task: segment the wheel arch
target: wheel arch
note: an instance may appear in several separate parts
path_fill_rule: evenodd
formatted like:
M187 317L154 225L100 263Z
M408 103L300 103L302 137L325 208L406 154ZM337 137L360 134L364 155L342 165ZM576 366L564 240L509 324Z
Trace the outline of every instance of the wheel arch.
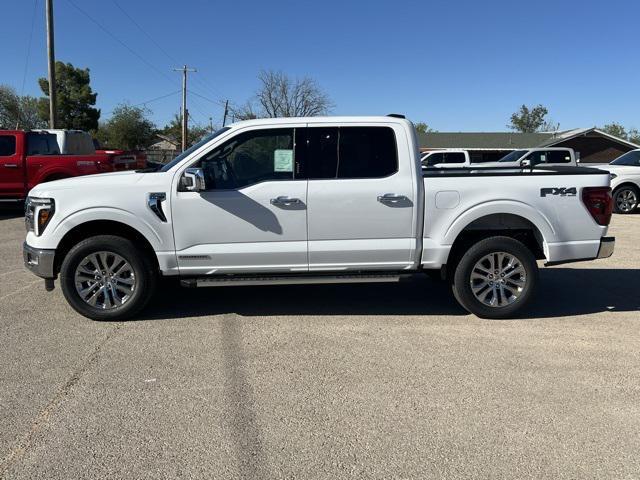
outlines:
M630 180L626 180L621 183L617 185L613 188L613 193L617 192L620 188L625 187L631 187L635 189L636 191L640 192L640 185Z
M515 213L487 213L468 222L456 229L457 233L451 244L451 248L447 260L447 277L451 274L457 263L467 249L472 245L483 239L494 236L503 236L512 238L521 242L532 252L536 259L544 259L548 256L546 244L548 237L554 233L548 229L540 228L531 218Z
M94 236L106 234L119 236L130 240L148 256L153 263L155 269L159 270L159 264L155 249L150 241L138 230L130 225L119 221L109 220L91 220L76 225L64 234L57 246L54 261L54 273L58 273L64 259L73 246L85 239Z

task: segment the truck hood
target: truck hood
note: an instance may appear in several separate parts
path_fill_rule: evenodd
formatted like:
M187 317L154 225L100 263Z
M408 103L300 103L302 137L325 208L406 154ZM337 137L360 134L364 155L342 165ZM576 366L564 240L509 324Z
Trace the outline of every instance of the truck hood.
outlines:
M36 197L47 197L58 191L73 189L86 190L90 190L108 188L115 188L126 185L131 185L140 181L147 173L139 173L135 171L124 171L74 177L65 179L42 183L36 186L29 192L29 196Z
M600 169L605 170L618 175L623 174L640 174L640 167L636 166L620 165L613 165L607 164L609 165L605 165L599 166Z

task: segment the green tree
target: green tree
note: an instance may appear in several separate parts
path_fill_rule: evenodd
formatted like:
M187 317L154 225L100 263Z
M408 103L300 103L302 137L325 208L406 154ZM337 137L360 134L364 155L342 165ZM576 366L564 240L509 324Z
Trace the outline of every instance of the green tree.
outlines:
M616 122L612 122L601 127L601 130L608 134L625 140L628 138L628 134L626 128L622 125Z
M82 69L74 67L71 63L56 62L55 67L56 80L57 110L56 115L58 128L77 129L88 131L97 129L100 115L100 110L93 107L96 103L97 94L92 91L90 84L90 74L89 69ZM45 78L40 78L38 82L41 89L47 98L39 99L39 111L41 119L49 122L49 81Z
M512 114L510 118L510 123L507 127L513 130L524 133L531 133L541 131L545 127L544 129L553 129L553 127L557 128L560 126L545 121L545 118L548 113L548 109L540 104L534 107L530 108L523 104L518 111Z
M636 128L631 127L627 129L622 124L615 122L607 124L600 128L604 132L627 141L637 144L640 144L640 131Z
M436 131L429 127L426 123L422 122L418 122L414 124L414 126L417 132L422 133L426 133L432 132Z
M6 85L0 85L0 128L9 129L19 128L28 130L29 129L46 127L46 123L39 118L38 111L38 100L30 96L21 96L16 93L14 89Z
M112 148L120 148L126 150L130 150L143 149L149 146L154 140L156 128L152 121L147 117L150 112L144 108L121 104L116 106L111 117L105 123L101 124L97 132L97 136L101 143Z
M176 114L174 118L159 132L180 142L182 137L182 118L181 114ZM190 146L198 141L207 134L210 133L210 128L196 124L192 125L189 125L187 136L187 140L188 146Z

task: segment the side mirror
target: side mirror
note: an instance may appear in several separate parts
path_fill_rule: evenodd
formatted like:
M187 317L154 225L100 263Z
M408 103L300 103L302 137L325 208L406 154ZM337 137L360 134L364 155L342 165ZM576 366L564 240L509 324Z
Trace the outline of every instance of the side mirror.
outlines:
M528 159L524 159L520 161L520 166L524 168L524 167L528 167L531 166L531 161Z
M187 168L180 181L181 190L185 191L196 192L202 191L206 190L206 185L204 173L203 169L199 168Z

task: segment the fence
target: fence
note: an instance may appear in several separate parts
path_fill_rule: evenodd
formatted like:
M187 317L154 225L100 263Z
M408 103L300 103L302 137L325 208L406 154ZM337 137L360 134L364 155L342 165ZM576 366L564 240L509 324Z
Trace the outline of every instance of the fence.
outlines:
M169 162L175 158L180 152L176 150L166 150L155 149L143 151L147 157L147 161L151 162L164 164Z

